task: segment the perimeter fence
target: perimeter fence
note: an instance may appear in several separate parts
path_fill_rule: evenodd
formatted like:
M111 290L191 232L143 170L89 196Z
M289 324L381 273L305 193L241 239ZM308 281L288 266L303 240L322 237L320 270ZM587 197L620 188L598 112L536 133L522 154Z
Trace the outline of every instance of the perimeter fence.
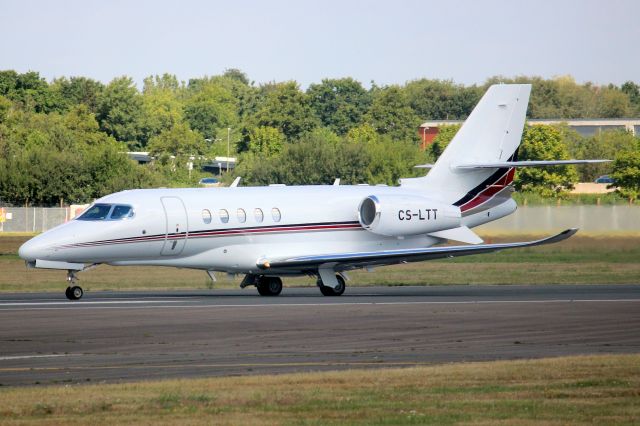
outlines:
M495 233L529 233L552 232L573 227L580 228L583 232L602 233L640 233L640 206L614 205L601 206L591 205L583 206L531 206L519 207L514 214L475 229L480 233L484 231ZM32 233L43 232L67 221L79 214L87 206L72 206L61 208L22 207L10 207L0 208L0 232L27 232Z

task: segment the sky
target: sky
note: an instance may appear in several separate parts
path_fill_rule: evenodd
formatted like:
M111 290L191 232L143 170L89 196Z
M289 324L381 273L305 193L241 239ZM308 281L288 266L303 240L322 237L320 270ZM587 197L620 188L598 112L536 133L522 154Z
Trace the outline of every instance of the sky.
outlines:
M296 80L304 88L325 78L353 77L369 88L372 80L378 85L401 84L419 78L447 79L463 84L482 83L491 76L537 75L546 78L570 74L580 83L590 81L596 84L620 84L629 80L640 82L640 0L550 0L528 1L515 0L387 1L326 0L318 1L292 0L209 0L129 0L67 0L47 1L25 0L0 0L0 70L36 71L49 80L63 76L86 76L105 82L122 75L131 76L139 86L146 75L174 73L180 80L223 73L228 68L241 68L256 84L274 81Z

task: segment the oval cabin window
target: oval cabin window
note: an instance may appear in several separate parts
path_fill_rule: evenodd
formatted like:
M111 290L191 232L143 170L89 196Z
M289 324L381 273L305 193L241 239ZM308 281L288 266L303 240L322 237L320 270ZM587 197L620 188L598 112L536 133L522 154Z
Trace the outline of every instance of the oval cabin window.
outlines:
M229 214L227 210L223 209L222 208L219 212L219 216L222 223L228 223L229 221Z
M212 216L210 210L206 209L203 209L202 214L202 218L204 223L206 224L210 224L212 220Z
M246 222L246 213L244 209L241 208L237 210L237 214L238 220L241 224L242 223Z
M279 222L281 219L281 213L279 209L275 207L273 208L272 209L272 217L275 222Z
M255 218L256 222L260 223L263 222L264 218L264 214L262 210L260 208L256 208L254 211Z

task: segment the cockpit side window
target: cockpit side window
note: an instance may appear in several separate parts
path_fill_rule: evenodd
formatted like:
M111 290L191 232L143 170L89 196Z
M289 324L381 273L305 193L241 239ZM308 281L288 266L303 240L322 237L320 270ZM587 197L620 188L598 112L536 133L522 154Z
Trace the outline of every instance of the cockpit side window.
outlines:
M81 220L92 221L115 220L121 220L127 218L133 217L134 213L133 208L128 205L97 204L96 204L95 204L80 216L76 219Z
M111 213L110 218L112 220L117 220L127 218L129 218L133 216L133 210L131 206L125 205L116 205Z
M102 220L106 220L113 206L109 204L96 204L92 206L77 219L79 220L90 220L95 221Z

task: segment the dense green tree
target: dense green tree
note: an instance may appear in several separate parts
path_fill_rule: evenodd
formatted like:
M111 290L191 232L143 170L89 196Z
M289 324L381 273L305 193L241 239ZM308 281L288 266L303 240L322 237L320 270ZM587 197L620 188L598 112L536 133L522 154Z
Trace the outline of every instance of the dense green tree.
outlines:
M347 135L347 140L355 143L366 144L375 142L379 139L379 135L373 127L373 126L367 123L365 123L357 127L350 129Z
M627 198L632 202L637 200L640 195L640 148L619 152L613 164L613 171L610 176L615 180L615 184L618 193Z
M632 81L626 81L621 87L621 91L627 95L629 99L631 105L634 111L633 112L636 117L640 115L640 86Z
M322 123L322 125L329 128L339 135L344 135L352 128L360 123L370 103L370 95L362 86L359 82L351 78L344 78L340 79L325 79L319 84L311 84L307 91L311 106Z
M61 77L53 81L51 85L51 90L59 94L61 101L61 108L67 109L79 104L84 104L91 112L96 113L98 106L98 99L105 87L102 83L92 79L84 77L70 77L72 78Z
M183 84L180 83L177 78L174 74L165 73L160 76L160 75L149 76L144 79L143 84L143 94L152 93L156 91L168 91L174 93L176 93L183 89Z
M197 131L191 130L187 123L177 123L170 128L162 131L159 135L152 137L148 144L148 148L151 155L156 156L166 155L185 158L204 155L207 149L203 136Z
M14 92L17 84L18 73L13 70L4 70L0 72L0 95L6 96L10 93Z
M409 105L407 97L403 90L397 86L391 86L384 88L375 90L373 94L372 104L368 112L365 116L365 120L371 124L380 135L389 135L393 140L416 141L418 137L417 130L421 122L420 118L416 115Z
M13 101L19 106L26 110L46 113L63 110L64 106L58 94L50 90L48 83L37 72L31 71L21 74L11 71L2 71L0 74L0 95L4 96Z
M142 127L144 134L144 140L148 140L166 130L171 128L178 123L183 121L183 104L180 98L181 87L175 75L165 74L163 76L147 77L144 81L143 96L143 113L141 119Z
M636 147L638 140L631 133L624 130L612 130L601 132L590 138L576 137L576 132L570 129L562 128L563 138L566 142L572 157L580 159L609 159L613 160L619 152L632 150ZM579 166L578 170L581 182L593 182L597 177L610 173L612 169L611 163L599 163Z
M608 87L599 91L597 98L597 112L599 117L606 118L624 118L630 116L632 110L628 95L615 87Z
M290 143L296 140L303 134L310 131L319 124L312 110L308 95L300 91L297 83L293 82L286 82L277 84L267 90L262 104L252 120L254 127L267 126L279 129L285 136Z
M416 145L410 142L394 141L388 136L375 135L375 139L367 140L361 139L357 141L347 138L337 142L331 142L337 135L325 132L315 131L306 134L297 144L286 144L282 153L268 158L252 153L244 154L241 158L240 166L236 173L245 178L248 184L282 183L289 184L328 184L339 178L345 184L364 183L396 185L401 177L415 176L418 172L413 167L417 164L424 162L423 154Z
M12 106L12 103L6 98L5 97L0 95L0 123L2 123L6 118Z
M428 146L427 150L431 155L431 157L436 161L457 133L461 126L462 125L446 125L439 127L438 133L431 144Z
M358 146L354 144L323 145L313 141L302 141L295 144L287 144L281 154L270 158L263 158L250 152L242 155L239 167L236 171L250 185L264 185L274 183L281 183L291 185L310 184L330 184L337 178L341 178L344 183L356 183L365 182L370 179L367 166L369 159L368 154Z
M476 105L482 94L482 90L476 86L467 87L455 84L451 81L421 79L412 81L406 84L405 89L411 107L421 120L452 120L465 119Z
M223 72L223 77L228 78L232 80L234 80L242 84L242 85L249 86L250 82L248 77L245 73L238 69L234 68L229 68L231 69L226 69L224 73Z
M249 135L249 151L259 156L268 157L275 155L282 151L285 143L285 136L277 129L272 127L262 126L252 130Z
M191 127L193 129L198 131L208 139L226 138L227 132L227 128L233 128L237 127L238 121L237 104L232 92L229 88L215 80L209 80L193 86L192 91L192 96L186 100L184 111L185 118Z
M129 149L136 150L143 148L146 144L144 137L142 117L143 117L143 100L141 95L136 88L132 79L128 77L121 77L113 80L108 84L98 98L97 114L96 115L100 125L100 129L117 140L126 143Z
M518 169L514 182L515 188L520 191L527 191L537 193L543 196L555 196L562 195L567 189L571 189L578 180L578 175L574 166L556 166L552 167L531 167ZM525 126L519 153L519 160L558 160L569 159L568 150L562 139L561 131L551 126L539 125Z
M0 142L2 153L0 164L0 198L15 204L28 204L51 205L63 201L69 203L87 202L111 192L127 188L154 185L158 182L153 175L122 154L122 148L116 141L100 131L97 122L86 106L81 104L65 114L40 114L20 110L10 111L7 118L11 126Z

